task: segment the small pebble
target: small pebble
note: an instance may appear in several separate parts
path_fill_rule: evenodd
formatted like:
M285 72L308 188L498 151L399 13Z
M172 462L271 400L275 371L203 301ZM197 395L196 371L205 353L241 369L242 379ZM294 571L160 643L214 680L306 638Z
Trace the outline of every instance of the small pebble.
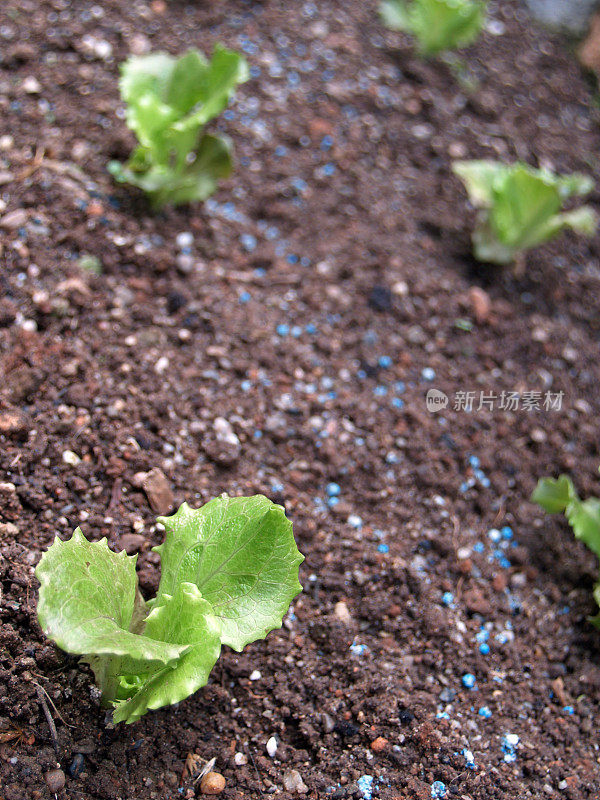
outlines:
M23 80L22 87L23 91L29 94L40 94L42 87L38 80L33 76L28 76Z
M27 212L23 209L19 208L12 211L4 215L0 220L0 228L7 230L16 230L26 224L28 220Z
M243 247L246 252L251 252L256 249L257 244L257 240L255 236L251 234L245 233L240 236L240 241Z
M158 468L154 468L145 475L142 483L142 487L148 499L150 506L154 512L161 515L168 515L172 509L174 502L174 496L169 481L162 471Z
M371 750L376 753L384 752L388 746L388 741L385 737L379 736L371 744Z
M487 719L491 717L492 715L492 711L486 706L482 706L481 708L480 706L478 713L482 718Z
M350 515L347 520L349 526L355 529L360 529L363 523L361 518L357 515Z
M56 793L62 790L65 785L65 774L62 769L54 769L45 773L44 778L49 789L52 793Z
M169 366L169 359L165 356L161 356L156 362L154 366L154 371L159 375L163 374Z
M301 775L298 770L294 769L285 772L283 778L283 785L285 790L292 793L301 794L305 794L308 792L308 788L304 782Z
M62 455L63 462L71 466L77 466L81 462L81 458L77 454L70 450L65 450Z
M341 491L340 486L336 483L330 482L332 483L327 484L326 490L326 494L330 497L336 497L340 495Z
M249 679L251 681L257 681L261 679L262 675L260 671L259 670L255 670L250 674Z
M456 692L452 689L448 687L444 687L441 691L439 696L440 700L445 703L449 703L453 701L456 696Z
M433 381L436 376L435 370L431 367L427 367L422 370L421 375L424 380L429 381Z
M179 249L189 248L193 245L194 241L194 235L190 232L182 232L177 235L176 240L176 244Z
M345 624L351 624L352 618L348 608L345 602L340 601L336 603L334 611L335 614L338 619Z
M240 751L237 751L234 756L234 764L237 766L243 766L247 764L248 760L246 755Z
M266 744L266 749L269 757L274 758L276 754L278 745L277 741L275 737L270 737Z
M201 780L200 785L200 789L203 794L210 795L218 795L225 789L226 781L223 775L212 771L205 774Z
M480 324L484 323L488 320L491 309L491 302L488 294L482 288L473 286L469 291L469 298L476 321Z

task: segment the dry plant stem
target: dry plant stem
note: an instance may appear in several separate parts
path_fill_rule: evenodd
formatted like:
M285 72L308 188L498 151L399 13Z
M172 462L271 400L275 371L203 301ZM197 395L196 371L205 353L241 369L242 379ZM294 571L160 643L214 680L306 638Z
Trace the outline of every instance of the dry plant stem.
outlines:
M56 729L54 722L45 699L45 693L42 687L36 683L36 692L50 731L50 735L57 758L60 763L60 758L59 747Z

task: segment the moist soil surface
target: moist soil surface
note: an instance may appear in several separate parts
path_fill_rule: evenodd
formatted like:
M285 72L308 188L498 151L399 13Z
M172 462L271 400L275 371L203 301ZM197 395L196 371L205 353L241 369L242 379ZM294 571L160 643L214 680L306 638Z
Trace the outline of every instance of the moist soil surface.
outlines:
M517 2L492 3L487 29L458 65L417 59L408 38L381 27L374 2L86 2L5 0L0 13L1 194L0 407L0 798L8 800L52 798L57 763L67 776L57 798L142 800L193 797L197 787L183 767L189 755L215 763L227 781L222 798L293 797L294 785L311 798L381 797L424 800L436 794L460 800L599 797L600 634L590 623L596 561L559 518L548 517L527 500L539 476L570 472L583 496L597 491L599 383L600 241L566 235L528 255L523 278L472 261L469 236L474 214L450 169L452 158L502 158L599 176L600 133L594 90L565 42L535 28ZM175 501L199 505L218 494L264 494L285 506L306 561L300 571L304 588L280 629L238 654L226 648L206 687L177 706L149 713L135 725L114 727L98 699L89 670L45 640L37 622L35 564L56 535L67 539L78 524L89 538L138 555L140 586L148 597L157 589L161 535L138 474L155 468L164 472ZM207 203L153 213L140 193L113 183L105 168L110 158L125 158L133 145L118 93L118 64L134 51L209 49L218 41L247 54L253 76L215 126L234 139L236 172ZM449 396L447 408L428 412L424 395L432 387ZM279 743L273 758L265 750L270 736ZM521 395L514 409L502 392Z

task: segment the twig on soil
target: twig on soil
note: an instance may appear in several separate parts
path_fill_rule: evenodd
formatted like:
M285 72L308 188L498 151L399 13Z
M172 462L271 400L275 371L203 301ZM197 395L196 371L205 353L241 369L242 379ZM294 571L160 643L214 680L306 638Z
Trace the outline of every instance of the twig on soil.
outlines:
M204 764L198 775L194 778L193 783L196 784L205 775L209 772L211 772L216 763L216 757L213 757Z
M37 147L34 157L30 164L25 167L16 177L16 181L22 181L29 177L40 168L44 161L45 148L41 147Z
M493 528L496 528L499 523L503 518L505 513L505 508L504 497L501 497L498 511L492 525Z
M63 176L67 176L75 182L82 184L85 186L91 182L84 172L74 164L67 162L59 162L52 159L44 159L43 156L41 162L37 164L36 169L42 167ZM36 159L34 157L34 163L36 163Z
M44 696L46 693L40 685L34 682L39 702L42 707L50 732L52 743L58 760L60 763L60 757L58 739L55 725Z
M182 786L186 778L191 778L194 784L204 776L208 772L212 770L216 762L216 757L211 758L210 760L206 761L199 755L195 753L188 753L184 766L180 780L180 786Z
M32 682L42 690L45 696L50 703L54 711L63 724L67 727L72 728L77 727L66 722L58 710L52 699L44 688L39 684L35 681Z
M261 787L265 785L264 784L261 777L256 765L256 763L252 753L250 749L248 749L248 752L257 776L257 778ZM262 787L261 790L262 792Z

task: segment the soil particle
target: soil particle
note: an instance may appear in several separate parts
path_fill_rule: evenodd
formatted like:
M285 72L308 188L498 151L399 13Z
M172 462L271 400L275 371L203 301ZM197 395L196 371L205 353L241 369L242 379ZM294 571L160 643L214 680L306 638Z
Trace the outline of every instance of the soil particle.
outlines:
M127 533L119 536L119 547L130 555L141 550L146 545L146 539L142 534Z
M169 481L165 475L160 469L155 467L146 474L142 482L142 486L147 497L151 508L156 513L160 515L166 515L170 513L173 508L174 500L174 496Z
M11 408L0 411L0 434L16 438L24 438L28 431L30 426L29 420L23 412L16 408Z

